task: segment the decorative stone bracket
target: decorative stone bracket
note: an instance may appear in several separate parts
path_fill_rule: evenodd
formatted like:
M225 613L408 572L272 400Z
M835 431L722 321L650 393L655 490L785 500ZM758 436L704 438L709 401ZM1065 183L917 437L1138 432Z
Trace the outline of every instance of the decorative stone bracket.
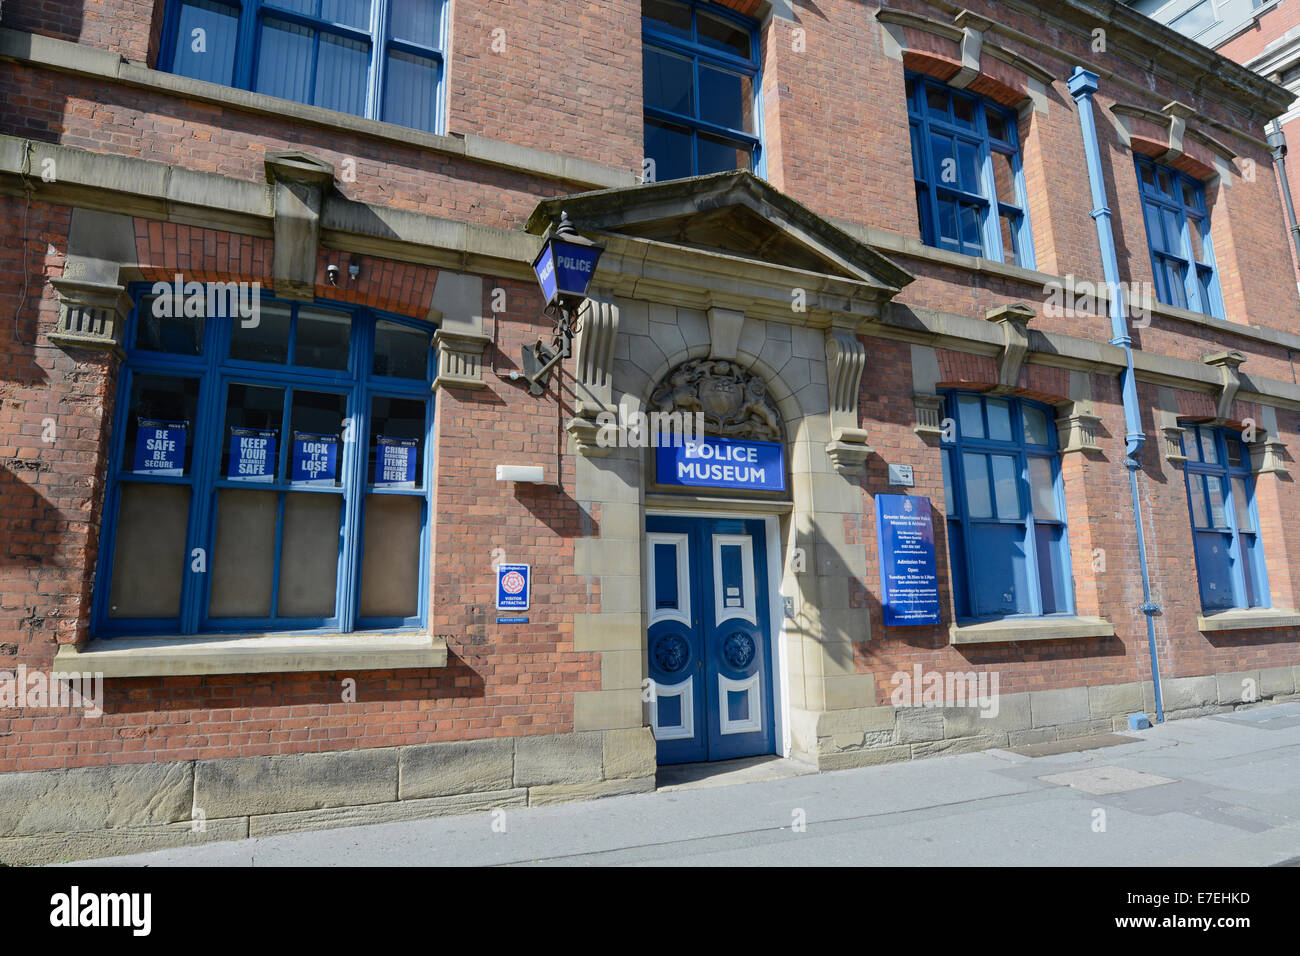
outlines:
M566 425L566 429L581 454L591 457L603 457L610 454L613 445L602 446L596 441L601 427L595 419L602 413L613 409L613 366L620 321L620 310L616 303L589 298L580 312L580 330L575 339L576 364L574 385L576 414Z
M1062 406L1056 421L1061 455L1078 452L1092 452L1101 451L1096 441L1096 433L1100 418L1092 413L1091 403L1085 399Z
M913 432L921 436L942 436L942 410L944 402L943 395L917 393L912 396L916 414L916 425Z
M1186 456L1183 451L1182 441L1185 431L1174 422L1163 426L1160 431L1164 457L1173 465L1180 468L1186 460Z
M443 327L434 332L434 346L437 351L437 375L434 385L435 389L450 387L481 389L486 387L482 373L482 355L491 338L487 334L463 328L447 328Z
M1265 432L1260 440L1247 445L1251 460L1251 467L1254 474L1268 474L1289 475L1289 470L1283 455L1284 443L1273 434Z
M121 357L123 329L132 304L124 288L116 284L61 277L49 279L58 296L60 305L60 312L57 329L47 337L51 342L64 347L108 351Z
M1240 386L1239 368L1246 358L1240 351L1231 350L1205 355L1202 362L1219 369L1221 383L1217 403L1216 417L1225 422L1231 418L1232 406Z
M866 349L856 335L846 331L833 329L827 331L826 350L828 369L828 386L832 441L825 447L834 467L843 474L862 472L866 459L874 451L868 444L868 434L859 427L858 406L859 391L866 358Z
M1015 388L1028 351L1028 325L1037 313L1027 305L1020 302L989 309L986 313L986 320L998 324L1003 330L1002 352L998 359L998 388L1003 391Z
M275 293L282 297L303 300L315 299L316 272L321 212L326 191L333 186L334 166L299 151L268 153L265 162L266 177L274 189L274 253L273 276Z

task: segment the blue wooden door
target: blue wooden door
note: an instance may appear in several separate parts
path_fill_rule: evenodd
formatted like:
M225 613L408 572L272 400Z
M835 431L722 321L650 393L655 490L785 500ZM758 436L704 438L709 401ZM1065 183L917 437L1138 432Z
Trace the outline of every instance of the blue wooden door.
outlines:
M772 667L764 525L757 519L716 519L653 516L647 518L647 588L649 673L655 687L650 712L661 764L735 758L775 752Z

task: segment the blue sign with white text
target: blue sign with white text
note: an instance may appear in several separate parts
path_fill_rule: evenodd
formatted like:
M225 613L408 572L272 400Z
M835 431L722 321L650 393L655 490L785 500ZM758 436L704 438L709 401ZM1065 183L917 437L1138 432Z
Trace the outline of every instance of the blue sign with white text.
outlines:
M255 482L270 482L274 480L277 464L277 432L274 430L231 426L231 433L227 477L232 480Z
M295 431L293 435L293 458L291 478L293 482L322 485L334 485L337 477L339 441L337 435L307 433Z
M497 581L497 590L496 609L516 611L529 609L530 591L530 564L503 564L496 565Z
M917 496L876 494L875 513L882 592L883 623L888 626L935 625L940 623L940 606L936 567L934 533L929 498Z
M587 287L600 252L595 248L565 243L560 239L545 244L534 264L534 269L547 303L552 303L559 293L575 294Z
M147 419L138 419L138 428L134 459L134 472L173 477L183 476L187 438L188 423Z
M374 474L374 485L392 488L415 488L415 482L418 441L414 439L400 439L380 436L377 440L377 449Z
M683 441L678 445L656 448L656 476L659 484L757 491L785 491L784 447L781 443L715 438L701 438Z

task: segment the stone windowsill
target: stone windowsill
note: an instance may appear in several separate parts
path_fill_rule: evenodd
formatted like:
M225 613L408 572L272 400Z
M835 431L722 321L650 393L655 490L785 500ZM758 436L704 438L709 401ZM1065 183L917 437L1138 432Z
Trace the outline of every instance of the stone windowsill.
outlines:
M448 655L445 640L420 633L373 632L336 635L211 635L188 637L93 639L79 649L69 645L61 646L53 662L54 670L102 673L105 678L197 675L273 673L348 670L383 670L446 667Z
M1291 609L1271 608L1258 608L1254 609L1239 609L1198 616L1198 630L1205 632L1293 627L1300 626L1300 612Z
M950 645L989 644L1103 637L1114 636L1115 626L1102 618L1063 616L1059 617L1025 618L1011 618L965 625L950 625Z

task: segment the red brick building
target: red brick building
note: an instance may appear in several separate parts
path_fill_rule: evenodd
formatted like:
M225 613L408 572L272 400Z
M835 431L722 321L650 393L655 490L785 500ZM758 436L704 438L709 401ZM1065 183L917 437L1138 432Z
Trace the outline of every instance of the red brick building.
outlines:
M1290 469L1300 426L1296 289L1264 124L1291 104L1288 91L1119 5L1082 0L1050 5L646 0L552 4L422 0L12 0L0 7L0 257L0 710L0 861L37 860L654 789L656 763L776 753L834 768L1064 738L1295 695L1300 656L1300 542L1284 518L1300 506ZM571 352L532 393L523 354L554 331L530 263L562 214L603 249ZM692 444L653 448L638 416L656 412L704 423ZM497 466L541 467L540 481L498 480Z

